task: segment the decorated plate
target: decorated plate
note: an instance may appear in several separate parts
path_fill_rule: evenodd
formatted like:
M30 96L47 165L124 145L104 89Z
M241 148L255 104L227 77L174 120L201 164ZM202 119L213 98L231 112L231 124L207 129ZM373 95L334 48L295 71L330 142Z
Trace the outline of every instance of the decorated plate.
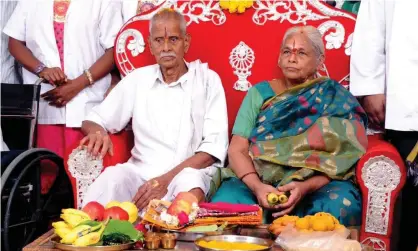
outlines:
M78 250L89 251L97 250L95 251L113 251L126 250L131 248L134 246L135 242L117 245L107 246L90 246L82 247L60 243L60 237L56 236L51 239L51 241L54 245L55 248L62 250L74 251Z

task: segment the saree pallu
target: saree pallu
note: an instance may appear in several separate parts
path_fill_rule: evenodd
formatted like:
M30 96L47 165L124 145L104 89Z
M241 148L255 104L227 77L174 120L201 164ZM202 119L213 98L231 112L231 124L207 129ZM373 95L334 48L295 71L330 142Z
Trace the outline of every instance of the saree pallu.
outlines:
M250 154L254 162L255 167L262 180L267 183L283 185L293 180L304 180L319 172L326 175L332 179L345 180L353 176L353 166L367 150L367 137L366 132L367 116L363 109L355 98L340 84L328 78L319 78L289 89L265 102L258 116L256 124L250 136Z

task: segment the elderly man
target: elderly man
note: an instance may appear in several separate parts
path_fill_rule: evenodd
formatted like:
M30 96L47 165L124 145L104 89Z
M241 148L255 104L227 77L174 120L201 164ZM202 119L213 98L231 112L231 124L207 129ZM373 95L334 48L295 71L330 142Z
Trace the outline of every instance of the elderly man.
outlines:
M128 162L107 168L90 187L83 202L96 201L105 204L112 200L124 201L132 199L141 211L153 199L173 200L179 192L190 191L202 202L210 187L210 182L218 167L222 166L226 155L228 143L228 130L225 94L219 76L198 60L190 63L185 62L183 58L190 46L191 37L186 32L186 23L184 17L177 12L165 9L153 16L150 22L149 46L158 64L152 65L137 69L124 78L113 90L101 105L97 106L87 117L82 126L83 131L87 136L80 142L81 146L88 142L88 151L103 157L106 153L113 154L113 149L107 132L115 133L123 129L132 120L135 146L132 150L132 156Z

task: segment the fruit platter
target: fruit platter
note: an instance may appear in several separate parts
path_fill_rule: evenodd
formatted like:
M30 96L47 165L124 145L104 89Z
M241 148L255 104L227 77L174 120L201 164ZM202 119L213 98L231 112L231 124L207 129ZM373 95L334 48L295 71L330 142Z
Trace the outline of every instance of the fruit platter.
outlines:
M54 230L54 234L51 239L54 247L63 250L121 250L133 248L138 246L142 247L144 239L144 230L135 228L133 224L138 219L138 209L132 202L119 202L113 201L104 206L97 202L90 202L81 210L74 209L70 208L62 210L60 217L63 220L52 223Z

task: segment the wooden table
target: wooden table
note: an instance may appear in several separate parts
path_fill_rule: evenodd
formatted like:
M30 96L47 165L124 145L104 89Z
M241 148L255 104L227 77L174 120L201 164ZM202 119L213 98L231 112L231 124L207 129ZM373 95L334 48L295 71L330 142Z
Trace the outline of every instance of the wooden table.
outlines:
M23 251L61 251L58 249L54 249L52 244L49 240L53 234L53 230L51 230L46 233L25 247L24 246ZM269 238L271 237L267 230L267 225L263 225L256 228L241 228L239 231L239 235L243 235L264 238ZM198 250L193 242L182 242L178 241L175 250L190 251L194 251ZM356 229L352 229L351 232L350 239L358 239L358 232ZM284 251L280 247L274 246L270 251ZM158 249L161 251L168 251L165 249Z

